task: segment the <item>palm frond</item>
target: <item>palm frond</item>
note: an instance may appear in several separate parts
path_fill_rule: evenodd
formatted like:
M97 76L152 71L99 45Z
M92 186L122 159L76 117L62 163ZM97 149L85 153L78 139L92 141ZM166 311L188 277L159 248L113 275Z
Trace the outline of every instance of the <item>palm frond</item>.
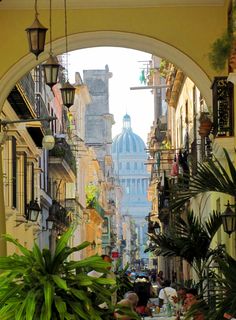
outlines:
M234 165L229 156L228 152L224 149L227 165L229 169L229 174L227 171L217 158L214 159L214 161L210 159L202 163L198 163L197 175L192 176L191 174L187 175L186 179L189 180L188 189L186 189L186 184L182 184L174 185L170 191L172 196L171 204L171 208L176 210L183 206L189 199L196 196L201 193L210 192L218 192L227 194L232 196L236 196L236 171Z
M228 313L233 315L235 318L236 314L236 284L235 286L236 280L236 260L227 254L226 253L224 259L217 257L216 259L219 264L219 268L220 272L218 276L221 287L221 296L219 301L217 305L217 312L210 314L209 319L214 320L219 320L223 319L224 313ZM223 298L222 296L223 293Z
M177 215L175 223L168 231L163 234L155 235L150 236L151 244L148 250L154 252L157 256L160 255L169 257L173 256L180 257L187 261L198 272L199 280L203 277L204 268L216 253L217 249L211 250L211 244L212 240L217 230L221 224L221 219L219 213L213 213L206 222L202 222L194 213L193 211L189 211L185 219Z
M216 233L219 229L222 224L222 216L220 212L213 211L211 215L209 215L209 217L205 224L206 229L212 239L214 237Z

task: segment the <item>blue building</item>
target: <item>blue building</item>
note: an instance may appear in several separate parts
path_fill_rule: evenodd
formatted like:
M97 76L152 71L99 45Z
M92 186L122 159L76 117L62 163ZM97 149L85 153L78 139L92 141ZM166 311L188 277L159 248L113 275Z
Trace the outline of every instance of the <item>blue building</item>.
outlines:
M129 216L134 220L136 227L137 240L136 243L136 248L138 248L136 255L136 259L141 261L143 266L147 261L148 255L143 252L146 247L147 237L147 222L145 218L151 210L151 205L147 198L147 191L149 183L149 176L145 164L147 158L145 144L141 138L131 130L131 118L127 113L123 118L123 127L122 132L113 139L112 148L112 156L114 164L114 171L119 180L119 184L122 186L123 192L123 197L121 205L121 211L123 216ZM133 243L132 242L130 251L132 248Z

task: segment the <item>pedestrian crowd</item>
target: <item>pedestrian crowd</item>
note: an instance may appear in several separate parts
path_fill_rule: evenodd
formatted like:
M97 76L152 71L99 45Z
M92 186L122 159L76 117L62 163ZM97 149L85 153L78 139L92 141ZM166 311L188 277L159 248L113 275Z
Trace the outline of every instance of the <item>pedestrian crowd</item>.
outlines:
M196 288L189 288L181 287L177 290L171 285L171 281L169 279L165 279L162 271L157 272L152 272L149 274L138 274L133 283L133 291L129 291L124 295L124 299L118 303L125 306L130 306L131 310L142 317L151 316L154 309L156 313L161 312L162 309L166 311L169 316L173 315L173 311L176 316L176 320L180 319L181 315L189 311L192 307L200 302ZM199 306L199 310L195 311L192 317L192 320L205 320L204 313ZM134 319L132 316L115 314L115 319L130 320Z
M176 290L169 279L165 279L162 271L157 272L153 270L148 273L136 273L134 279L134 273L132 273L130 278L133 284L132 287L132 291L126 292L121 300L117 302L116 295L114 291L111 297L112 304L117 306L114 313L114 319L127 320L132 320L138 318L135 316L140 316L143 318L146 316L152 316L152 312L159 313L165 310L167 316L171 316L173 312L176 316L176 320L179 320L182 314L189 311L190 309L199 304L200 307L195 312L192 317L192 320L205 320L204 313L201 308L202 304L198 303L200 302L197 290L193 288L188 289L184 287L181 287ZM95 271L92 271L87 275L95 277L99 277L103 275ZM111 264L112 260L108 255L103 255L102 258ZM115 274L109 269L108 277L115 277ZM108 306L104 303L99 306L104 309Z

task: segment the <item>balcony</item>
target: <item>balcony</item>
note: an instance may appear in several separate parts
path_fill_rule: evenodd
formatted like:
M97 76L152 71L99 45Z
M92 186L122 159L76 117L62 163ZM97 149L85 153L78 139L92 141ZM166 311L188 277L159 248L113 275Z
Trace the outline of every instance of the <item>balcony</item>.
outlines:
M104 219L105 215L105 211L100 204L96 201L91 201L87 207L88 210L93 210L97 212L100 216L101 217Z
M32 106L35 106L35 83L32 77L31 73L26 74L23 78L19 80L18 85L24 94L25 95Z
M59 138L61 139L56 139L55 146L52 150L49 151L49 167L50 173L55 174L57 177L59 172L60 177L66 181L67 182L74 182L76 173L76 161L74 156L69 145L64 138Z
M114 215L116 212L116 208L115 201L110 199L109 201L108 199L108 203L107 208L108 208L106 212L108 215Z
M52 220L53 218L53 228L58 230L61 232L65 231L70 226L71 220L70 216L69 216L67 211L58 201L54 200L53 201L51 208L50 206L49 212L49 216Z
M43 99L41 94L40 93L36 93L35 96L35 104L37 116L42 118L46 118L50 116L45 103ZM50 125L48 121L43 121L42 123L42 127L46 130L50 129Z
M35 114L35 91L34 82L30 73L29 73L21 79L11 91L8 97L8 100L19 119L30 119L34 118Z
M41 115L37 113L35 94L35 84L31 75L31 72L21 79L11 91L8 97L8 101L16 114L17 114L18 118L22 120L27 119L33 119ZM30 122L26 124L27 130L32 139L37 147L42 148L42 143L43 133L41 127L42 123L38 121L34 123Z

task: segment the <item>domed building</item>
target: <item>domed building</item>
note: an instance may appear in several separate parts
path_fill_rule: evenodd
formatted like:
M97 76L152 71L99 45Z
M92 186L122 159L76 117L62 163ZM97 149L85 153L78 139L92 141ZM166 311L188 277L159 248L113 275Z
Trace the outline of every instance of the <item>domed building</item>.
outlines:
M127 113L123 118L123 127L122 132L113 139L112 146L112 156L114 164L114 174L118 177L119 183L122 187L123 191L123 196L121 206L121 211L123 216L131 216L135 222L136 227L136 231L138 238L138 242L136 243L140 249L139 254L139 259L141 259L143 265L147 263L145 259L149 256L143 253L146 246L147 236L147 223L145 219L151 209L151 205L147 198L147 191L150 178L145 165L145 161L147 160L146 147L144 142L138 135L134 133L131 127L131 119Z

